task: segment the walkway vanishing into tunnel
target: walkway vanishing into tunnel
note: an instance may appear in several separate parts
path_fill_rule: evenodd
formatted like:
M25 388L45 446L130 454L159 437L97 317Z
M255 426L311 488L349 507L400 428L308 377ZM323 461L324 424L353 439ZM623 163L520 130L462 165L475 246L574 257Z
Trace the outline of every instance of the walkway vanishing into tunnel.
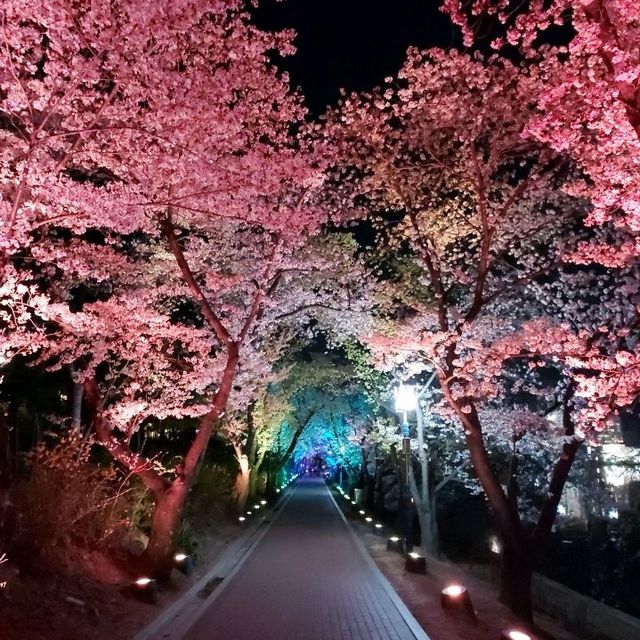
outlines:
M184 640L416 640L428 640L373 563L360 548L340 514L323 481L317 477L298 481L292 495L265 536L237 572L223 585L206 610L186 635Z

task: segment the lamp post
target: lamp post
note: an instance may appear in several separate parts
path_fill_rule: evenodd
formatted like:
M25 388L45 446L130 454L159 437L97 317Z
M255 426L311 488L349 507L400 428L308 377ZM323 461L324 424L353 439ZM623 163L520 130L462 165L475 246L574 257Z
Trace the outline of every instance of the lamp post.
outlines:
M408 553L412 548L412 518L410 496L409 477L411 460L410 439L408 416L408 412L415 410L417 400L414 386L401 384L394 391L396 413L402 414L402 454L400 503L401 511L402 531L403 535L405 552Z

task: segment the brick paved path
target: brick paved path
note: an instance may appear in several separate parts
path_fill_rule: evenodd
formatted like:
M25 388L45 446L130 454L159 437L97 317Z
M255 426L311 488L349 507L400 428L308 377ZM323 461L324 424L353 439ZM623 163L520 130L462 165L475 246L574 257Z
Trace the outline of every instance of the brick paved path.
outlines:
M232 577L202 616L186 635L184 640L414 640L414 636L383 586L381 576L367 563L341 518L323 482L315 477L298 481L293 495L271 528L236 574Z

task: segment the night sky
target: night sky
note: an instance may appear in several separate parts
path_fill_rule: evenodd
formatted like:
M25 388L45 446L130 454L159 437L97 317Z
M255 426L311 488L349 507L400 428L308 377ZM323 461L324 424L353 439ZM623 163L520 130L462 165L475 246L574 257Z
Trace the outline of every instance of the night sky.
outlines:
M319 114L328 105L335 104L341 87L351 90L365 90L380 84L385 76L394 75L402 64L407 48L412 45L423 48L434 46L449 48L453 45L455 37L450 21L439 10L440 0L287 0L280 2L265 0L256 17L258 26L271 29L292 28L298 33L296 41L298 52L294 57L283 60L279 65L290 73L293 84L301 88L312 111Z

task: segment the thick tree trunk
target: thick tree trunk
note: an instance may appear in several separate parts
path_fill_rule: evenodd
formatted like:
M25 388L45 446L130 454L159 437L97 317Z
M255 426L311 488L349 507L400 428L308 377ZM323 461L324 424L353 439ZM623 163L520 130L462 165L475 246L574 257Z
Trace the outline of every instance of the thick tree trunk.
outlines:
M249 461L247 456L237 451L237 455L239 467L236 479L233 493L234 497L234 509L239 514L244 512L249 494L249 474L250 476Z
M177 478L157 500L153 516L149 541L144 557L151 573L158 581L165 582L169 580L173 566L173 556L175 552L180 532L185 503L189 488L186 483Z
M149 461L131 450L129 441L118 439L112 427L102 416L102 401L95 379L87 379L84 384L85 397L91 410L93 427L102 445L114 459L138 476L153 494L156 502L151 527L150 540L145 555L153 575L159 580L167 580L170 572L187 496L197 476L216 422L224 410L230 393L239 358L238 344L230 343L227 347L227 361L220 385L208 413L201 418L197 433L181 463L175 468L176 476L171 483L157 472Z
M522 548L515 550L505 543L502 558L500 588L500 601L526 622L533 622L533 611L531 594L532 568L532 554L528 553L526 549Z

